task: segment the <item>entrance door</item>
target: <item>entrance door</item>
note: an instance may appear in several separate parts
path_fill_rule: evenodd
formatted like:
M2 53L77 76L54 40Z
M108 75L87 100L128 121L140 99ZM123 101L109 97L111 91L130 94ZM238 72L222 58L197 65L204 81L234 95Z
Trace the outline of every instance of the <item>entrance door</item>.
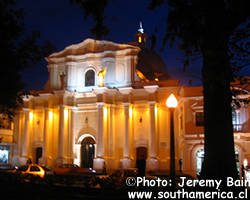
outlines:
M144 176L145 174L146 165L147 153L147 148L145 147L140 147L136 148L136 168L138 168L138 175L140 176Z
M93 168L93 161L95 153L95 143L94 139L90 137L85 137L87 138L84 138L81 144L81 167L86 168Z
M35 163L38 164L39 164L39 158L43 157L42 156L42 147L38 147L36 148L36 152Z

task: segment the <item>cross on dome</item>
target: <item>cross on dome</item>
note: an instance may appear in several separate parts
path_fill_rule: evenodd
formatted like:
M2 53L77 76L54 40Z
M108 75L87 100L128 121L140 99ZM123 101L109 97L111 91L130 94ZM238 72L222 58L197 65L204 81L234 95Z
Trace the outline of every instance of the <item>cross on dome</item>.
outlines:
M139 24L140 28L139 27L138 32L143 34L144 32L144 30L142 26L142 24L141 20Z

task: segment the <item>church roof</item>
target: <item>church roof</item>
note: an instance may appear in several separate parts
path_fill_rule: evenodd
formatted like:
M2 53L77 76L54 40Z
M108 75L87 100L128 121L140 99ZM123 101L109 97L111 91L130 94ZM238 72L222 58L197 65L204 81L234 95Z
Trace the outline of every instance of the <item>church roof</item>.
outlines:
M142 72L148 80L154 80L156 77L160 80L168 79L169 77L168 73L167 68L163 60L155 51L143 46L137 45L139 43L133 42L126 44L122 44L104 40L96 40L88 38L80 43L71 45L67 47L61 51L54 53L49 56L45 58L49 64L60 63L71 61L82 61L89 58L90 56L93 57L102 56L100 57L116 56L123 55L121 56L130 55L138 55L138 60L136 68Z
M149 80L153 80L156 78L161 79L159 80L164 80L169 78L169 76L166 65L162 58L153 50L150 49L146 47L141 47L141 51L138 54L138 61L137 66L136 68L142 72Z
M99 55L103 53L103 57L106 54L115 53L115 55L136 55L140 50L141 49L137 47L132 45L126 44L121 44L109 41L101 40L96 40L88 38L80 43L71 45L62 50L62 51L54 53L47 57L46 59L48 63L56 63L66 61L71 61L75 59L80 56L93 54L97 54Z

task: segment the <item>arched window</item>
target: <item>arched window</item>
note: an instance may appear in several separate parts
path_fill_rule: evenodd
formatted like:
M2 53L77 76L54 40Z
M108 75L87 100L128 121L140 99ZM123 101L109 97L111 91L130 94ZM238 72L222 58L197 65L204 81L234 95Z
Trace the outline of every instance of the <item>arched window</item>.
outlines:
M95 84L95 74L94 70L91 69L89 70L85 73L85 86L94 86Z

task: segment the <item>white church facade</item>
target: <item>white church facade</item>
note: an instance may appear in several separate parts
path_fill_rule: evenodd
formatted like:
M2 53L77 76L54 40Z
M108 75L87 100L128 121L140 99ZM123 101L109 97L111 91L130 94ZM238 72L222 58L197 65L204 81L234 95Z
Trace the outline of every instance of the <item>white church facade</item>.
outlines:
M180 86L178 80L171 79L162 65L164 63L159 56L147 49L143 44L145 33L137 33L136 38L136 43L120 44L108 41L102 41L87 39L78 44L72 45L57 53L52 54L45 59L48 63L49 79L44 90L32 92L24 98L23 108L19 110L12 124L7 128L3 126L0 130L0 162L3 155L7 156L6 163L17 165L25 164L29 158L33 162L53 167L65 163L73 163L85 168L93 168L99 172L105 168L108 172L113 170L140 167L144 168L148 171L169 171L170 153L170 113L166 105L166 100L172 92L178 100L178 105L174 113L174 121L176 166L179 170L179 163L181 159L183 172L194 175L200 170L203 154L204 137L203 118L203 104L202 87L190 87ZM250 161L250 121L249 117L250 109L247 104L236 110L235 122L235 145L239 166L244 162ZM249 91L240 97L249 99Z

